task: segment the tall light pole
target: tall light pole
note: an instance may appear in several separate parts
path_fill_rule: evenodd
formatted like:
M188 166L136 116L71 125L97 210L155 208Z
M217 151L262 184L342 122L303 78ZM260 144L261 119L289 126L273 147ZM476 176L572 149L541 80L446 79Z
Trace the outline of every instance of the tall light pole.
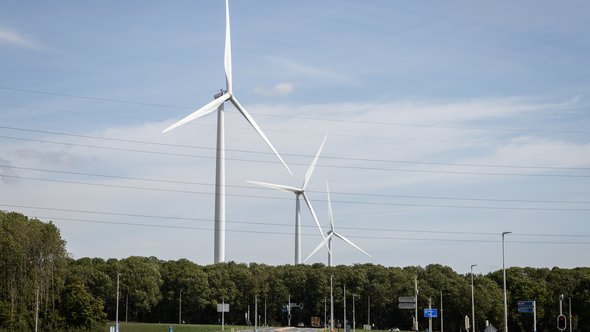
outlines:
M181 324L182 322L181 318L182 306L182 289L180 289L179 304L179 323L177 324Z
M474 288L473 267L479 266L476 264L474 264L470 266L471 272L471 290L472 318L472 331L475 332L475 320L474 301Z
M353 307L353 319L352 317L353 323L352 323L353 325L353 332L355 332L355 327L356 323L355 318L355 294L352 295L353 303L352 301Z
M505 259L504 241L505 235L513 233L511 232L503 232L502 235L502 257L503 279L503 289L504 311L504 332L508 332L508 326L507 301L506 280Z
M568 307L569 309L569 331L572 332L572 319L571 302L571 297L568 297L569 303Z
M443 293L441 289L440 294L440 306L441 324L441 332L444 332L444 324L443 307Z
M116 332L119 332L119 289L120 273L117 273L117 280L116 299Z
M344 285L343 296L344 303L343 312L343 324L344 330L345 332L347 327L346 310L346 285Z
M334 311L333 292L333 275L331 275L330 278L330 299L331 303L330 312L330 332L334 332Z

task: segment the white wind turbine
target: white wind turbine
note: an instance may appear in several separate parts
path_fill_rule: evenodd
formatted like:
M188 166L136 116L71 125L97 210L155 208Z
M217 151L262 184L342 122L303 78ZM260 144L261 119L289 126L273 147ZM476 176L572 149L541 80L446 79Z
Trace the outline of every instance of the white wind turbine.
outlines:
M295 224L295 264L301 264L301 233L300 210L300 196L302 196L324 240L324 244L328 247L328 244L322 230L315 212L310 201L305 193L305 189L308 184L327 137L325 137L317 153L307 171L302 186L300 187L295 187L283 185L254 181L247 181L247 182L279 190L281 191L294 193L296 197Z
M331 230L327 234L326 238L324 238L328 240L328 266L333 266L333 257L332 240L334 236L339 238L350 245L362 252L367 256L371 257L369 254L349 240L344 235L340 234L335 231L332 208L331 204L329 187L327 183L328 212L328 214ZM313 256L324 244L324 242L322 242L305 258L304 262Z
M225 47L224 64L226 83L226 90L221 90L214 97L215 99L196 111L170 126L161 132L165 133L169 131L193 120L208 114L216 110L218 111L217 132L216 161L215 215L214 263L225 262L225 146L224 123L224 103L229 100L266 143L284 165L292 176L292 173L282 158L258 125L250 115L237 100L233 92L232 85L231 39L230 32L229 0L226 0L226 24Z

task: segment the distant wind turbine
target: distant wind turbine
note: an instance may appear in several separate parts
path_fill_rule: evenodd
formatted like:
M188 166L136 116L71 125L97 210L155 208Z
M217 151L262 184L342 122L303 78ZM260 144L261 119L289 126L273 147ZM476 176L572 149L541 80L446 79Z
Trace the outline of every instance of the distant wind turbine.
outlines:
M331 203L329 187L327 183L328 213L331 230L327 234L326 238L324 238L328 240L328 266L333 266L333 257L332 240L334 236L339 238L350 245L362 252L367 256L371 257L369 254L359 247L352 242L343 235L336 232L334 225L333 213ZM324 242L322 242L305 258L304 263L315 254L324 244Z
M231 39L230 29L229 0L226 0L226 24L225 47L224 65L226 82L226 90L221 90L214 97L215 99L196 111L170 126L162 131L164 133L205 115L209 114L217 109L218 113L217 130L216 165L215 213L214 263L225 262L225 146L224 123L224 103L229 100L266 143L282 163L292 176L292 173L282 158L250 114L246 111L238 101L233 93L232 84Z
M279 190L281 191L294 193L296 198L295 225L295 264L301 264L301 233L300 210L300 196L302 196L324 240L324 244L328 247L328 244L324 236L316 214L309 199L306 194L305 190L313 173L315 167L327 137L325 137L316 155L308 169L305 175L304 181L301 187L295 187L283 185L254 181L248 181L246 182Z

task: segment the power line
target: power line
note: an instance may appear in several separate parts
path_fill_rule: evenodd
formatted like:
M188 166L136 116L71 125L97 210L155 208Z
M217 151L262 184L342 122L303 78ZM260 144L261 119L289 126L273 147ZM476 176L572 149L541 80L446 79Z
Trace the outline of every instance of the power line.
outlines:
M259 116L293 119L300 119L314 121L339 122L344 123L353 123L374 125L389 126L414 127L454 129L492 131L529 132L559 133L566 134L590 134L590 132L585 131L559 130L528 129L520 128L504 128L482 127L454 126L447 125L425 124L399 123L376 121L345 120L337 119L296 116L289 116L260 113L253 113ZM0 89L11 91L31 93L81 99L91 100L104 102L128 104L147 106L162 108L171 108L188 110L192 108L183 106L152 103L97 97L85 96L52 92L12 87L0 86Z
M126 226L147 227L171 229L200 230L198 231L213 231L213 228L185 226L169 225L122 222L117 222L94 220L71 218L57 218L45 217L53 220L74 221L79 222L94 223ZM419 241L434 242L447 242L484 243L491 243L496 244L500 242L499 240L484 240L478 239L474 240L466 239L453 239L431 238L419 238L397 237L375 236L366 236L352 235L348 238L359 239L386 240ZM511 240L506 242L517 244L540 244L545 245L549 244L556 245L590 245L590 242L572 241L568 242L562 241L525 241ZM226 231L236 233L262 234L291 236L291 233L286 232L250 230L226 229ZM308 233L303 233L302 236L316 237L320 237L320 235Z
M455 143L459 142L462 143L480 144L493 145L509 145L520 146L524 145L545 146L575 146L578 144L572 143L544 143L530 142L522 143L510 141L486 140L458 140L435 138L437 139L421 137L420 139L415 138L393 137L370 135L361 135L337 133L331 133L330 136L360 138L369 138L386 139L395 141L426 142L431 142L442 143L440 142ZM85 116L110 117L114 118L147 121L158 121L160 119L129 116L118 114L107 114L89 112L85 112L52 108L31 106L0 102L0 105L11 106L25 108L67 113ZM321 135L326 135L324 133L296 130L290 130L288 132ZM209 125L203 124L198 124L202 126L209 127ZM257 152L253 151L252 153L268 153L266 152ZM278 131L271 129L266 129L269 131ZM285 130L280 130L280 132L285 132Z
M397 160L358 158L331 156L322 156L322 159L373 162L387 163L406 164L434 165L441 166L455 166L476 167L499 168L530 169L568 170L590 170L590 167L560 167L558 166L512 165L477 164L461 163L428 162L419 161ZM0 126L0 129L39 133L63 136L121 142L159 146L174 147L208 150L212 151L216 148L200 146L176 144L117 138L93 136L59 132L38 130L4 126ZM274 155L273 153L260 151L237 149L226 149L227 152L235 152L256 154L265 155ZM286 156L312 158L315 156L302 154L283 154ZM40 140L37 140L41 142L57 144L71 144L69 143ZM3 138L29 140L28 138L23 138L7 136L2 136Z
M454 171L427 170L419 169L408 169L390 168L359 166L352 166L334 165L318 164L317 167L341 169L349 169L394 172L407 172L420 173L443 174L466 175L504 176L544 177L584 178L590 178L590 175L572 174L550 174L506 173L484 172ZM210 159L214 159L216 156L206 156L190 154L163 152L124 148L99 146L88 144L82 144L62 142L25 138L6 136L0 135L0 138L38 142L43 143L56 144L79 147L90 148L103 149L126 152L131 152L172 156ZM226 160L245 162L280 164L276 161L267 161L238 158L226 158ZM297 163L290 163L291 165L306 166L308 164Z
M333 203L368 205L397 206L433 208L479 209L488 210L505 210L528 211L562 211L579 212L590 211L590 208L551 208L543 207L539 208L529 207L513 207L491 206L471 206L451 205L429 204L403 203L379 202L357 201L332 200ZM33 180L41 181L73 184L115 188L164 192L207 195L214 195L214 193L208 192L202 192L187 190L153 188L134 186L97 183L42 178L6 175L1 176L5 178ZM260 198L278 200L291 200L283 197L235 194L226 193L226 196L249 198ZM325 200L319 199L315 200L325 202Z
M123 217L174 220L188 222L213 222L213 219L199 218L192 218L173 216L167 216L143 214L126 213L116 212L87 210L44 207L10 204L0 204L0 206L15 208L19 208L39 210L80 213L87 214L115 216ZM338 228L341 229L359 231L396 232L419 233L430 233L454 235L470 235L493 236L497 236L500 234L496 232L453 231L428 229L430 230L404 229L384 228L362 227L364 228L352 227L345 227L343 226ZM515 232L512 236L539 237L561 237L584 238L590 238L590 235L584 234L552 234L530 233L519 233ZM226 220L227 223L234 224L240 224L269 226L292 227L292 224L276 222L263 222L243 221L233 220ZM300 225L304 228L311 228L315 229L316 225Z
M590 201L574 201L552 200L535 200L513 199L479 198L453 197L429 196L405 195L378 194L368 193L360 193L331 191L331 193L335 195L364 196L372 197L395 198L427 199L436 200L482 201L503 202L534 203L570 204L590 204ZM60 174L79 175L93 177L119 179L152 182L191 185L197 185L213 187L216 185L211 183L183 181L163 179L144 178L138 177L122 176L102 174L67 171L54 170L38 168L25 167L21 167L13 165L6 165L0 164L0 168L5 168L43 172ZM250 189L270 191L274 190L256 186L250 186L230 185L226 184L225 187L229 188ZM324 193L320 191L306 190L310 193Z

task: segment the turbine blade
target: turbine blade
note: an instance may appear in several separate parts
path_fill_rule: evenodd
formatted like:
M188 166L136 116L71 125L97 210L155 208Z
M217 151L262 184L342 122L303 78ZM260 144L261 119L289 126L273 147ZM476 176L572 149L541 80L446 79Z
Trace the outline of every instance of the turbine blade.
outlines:
M351 241L342 235L337 233L334 233L334 235L341 239L350 245L362 252L369 257L371 257L371 255L366 252L362 249L356 245Z
M225 50L224 65L226 80L226 88L227 92L232 92L232 72L231 49L231 40L230 25L229 4L229 0L226 0L226 27L225 46Z
M305 189L307 185L309 180L311 177L319 157L324 145L327 138L327 136L325 136L319 149L316 155L307 171L305 176L304 181L302 188Z
M212 112L217 109L220 105L230 98L230 95L226 93L218 98L215 99L196 111L170 126L162 131L163 134L182 125L195 119L208 114Z
M246 119L250 124L267 144L275 154L285 167L292 176L293 174L285 162L274 147L270 141L262 131L261 129L255 121L245 109L241 105L236 98L232 95L229 99L238 110Z
M334 231L334 226L333 213L330 196L330 192L328 182L327 183L327 193L328 211L329 215L328 216L330 224L331 230Z
M325 245L329 252L331 253L326 237L324 235L320 225L316 214L305 192L303 192L302 195L315 222L322 237Z
M267 187L278 190L286 192L289 192L296 193L301 191L301 189L299 188L288 186L276 184L266 183L265 182L253 181L247 180L246 182L254 184L261 186Z
M304 259L304 263L305 262L315 254L318 250L324 246L324 243L322 242L320 242L316 248ZM331 237L333 233L331 233L325 238L329 240Z

